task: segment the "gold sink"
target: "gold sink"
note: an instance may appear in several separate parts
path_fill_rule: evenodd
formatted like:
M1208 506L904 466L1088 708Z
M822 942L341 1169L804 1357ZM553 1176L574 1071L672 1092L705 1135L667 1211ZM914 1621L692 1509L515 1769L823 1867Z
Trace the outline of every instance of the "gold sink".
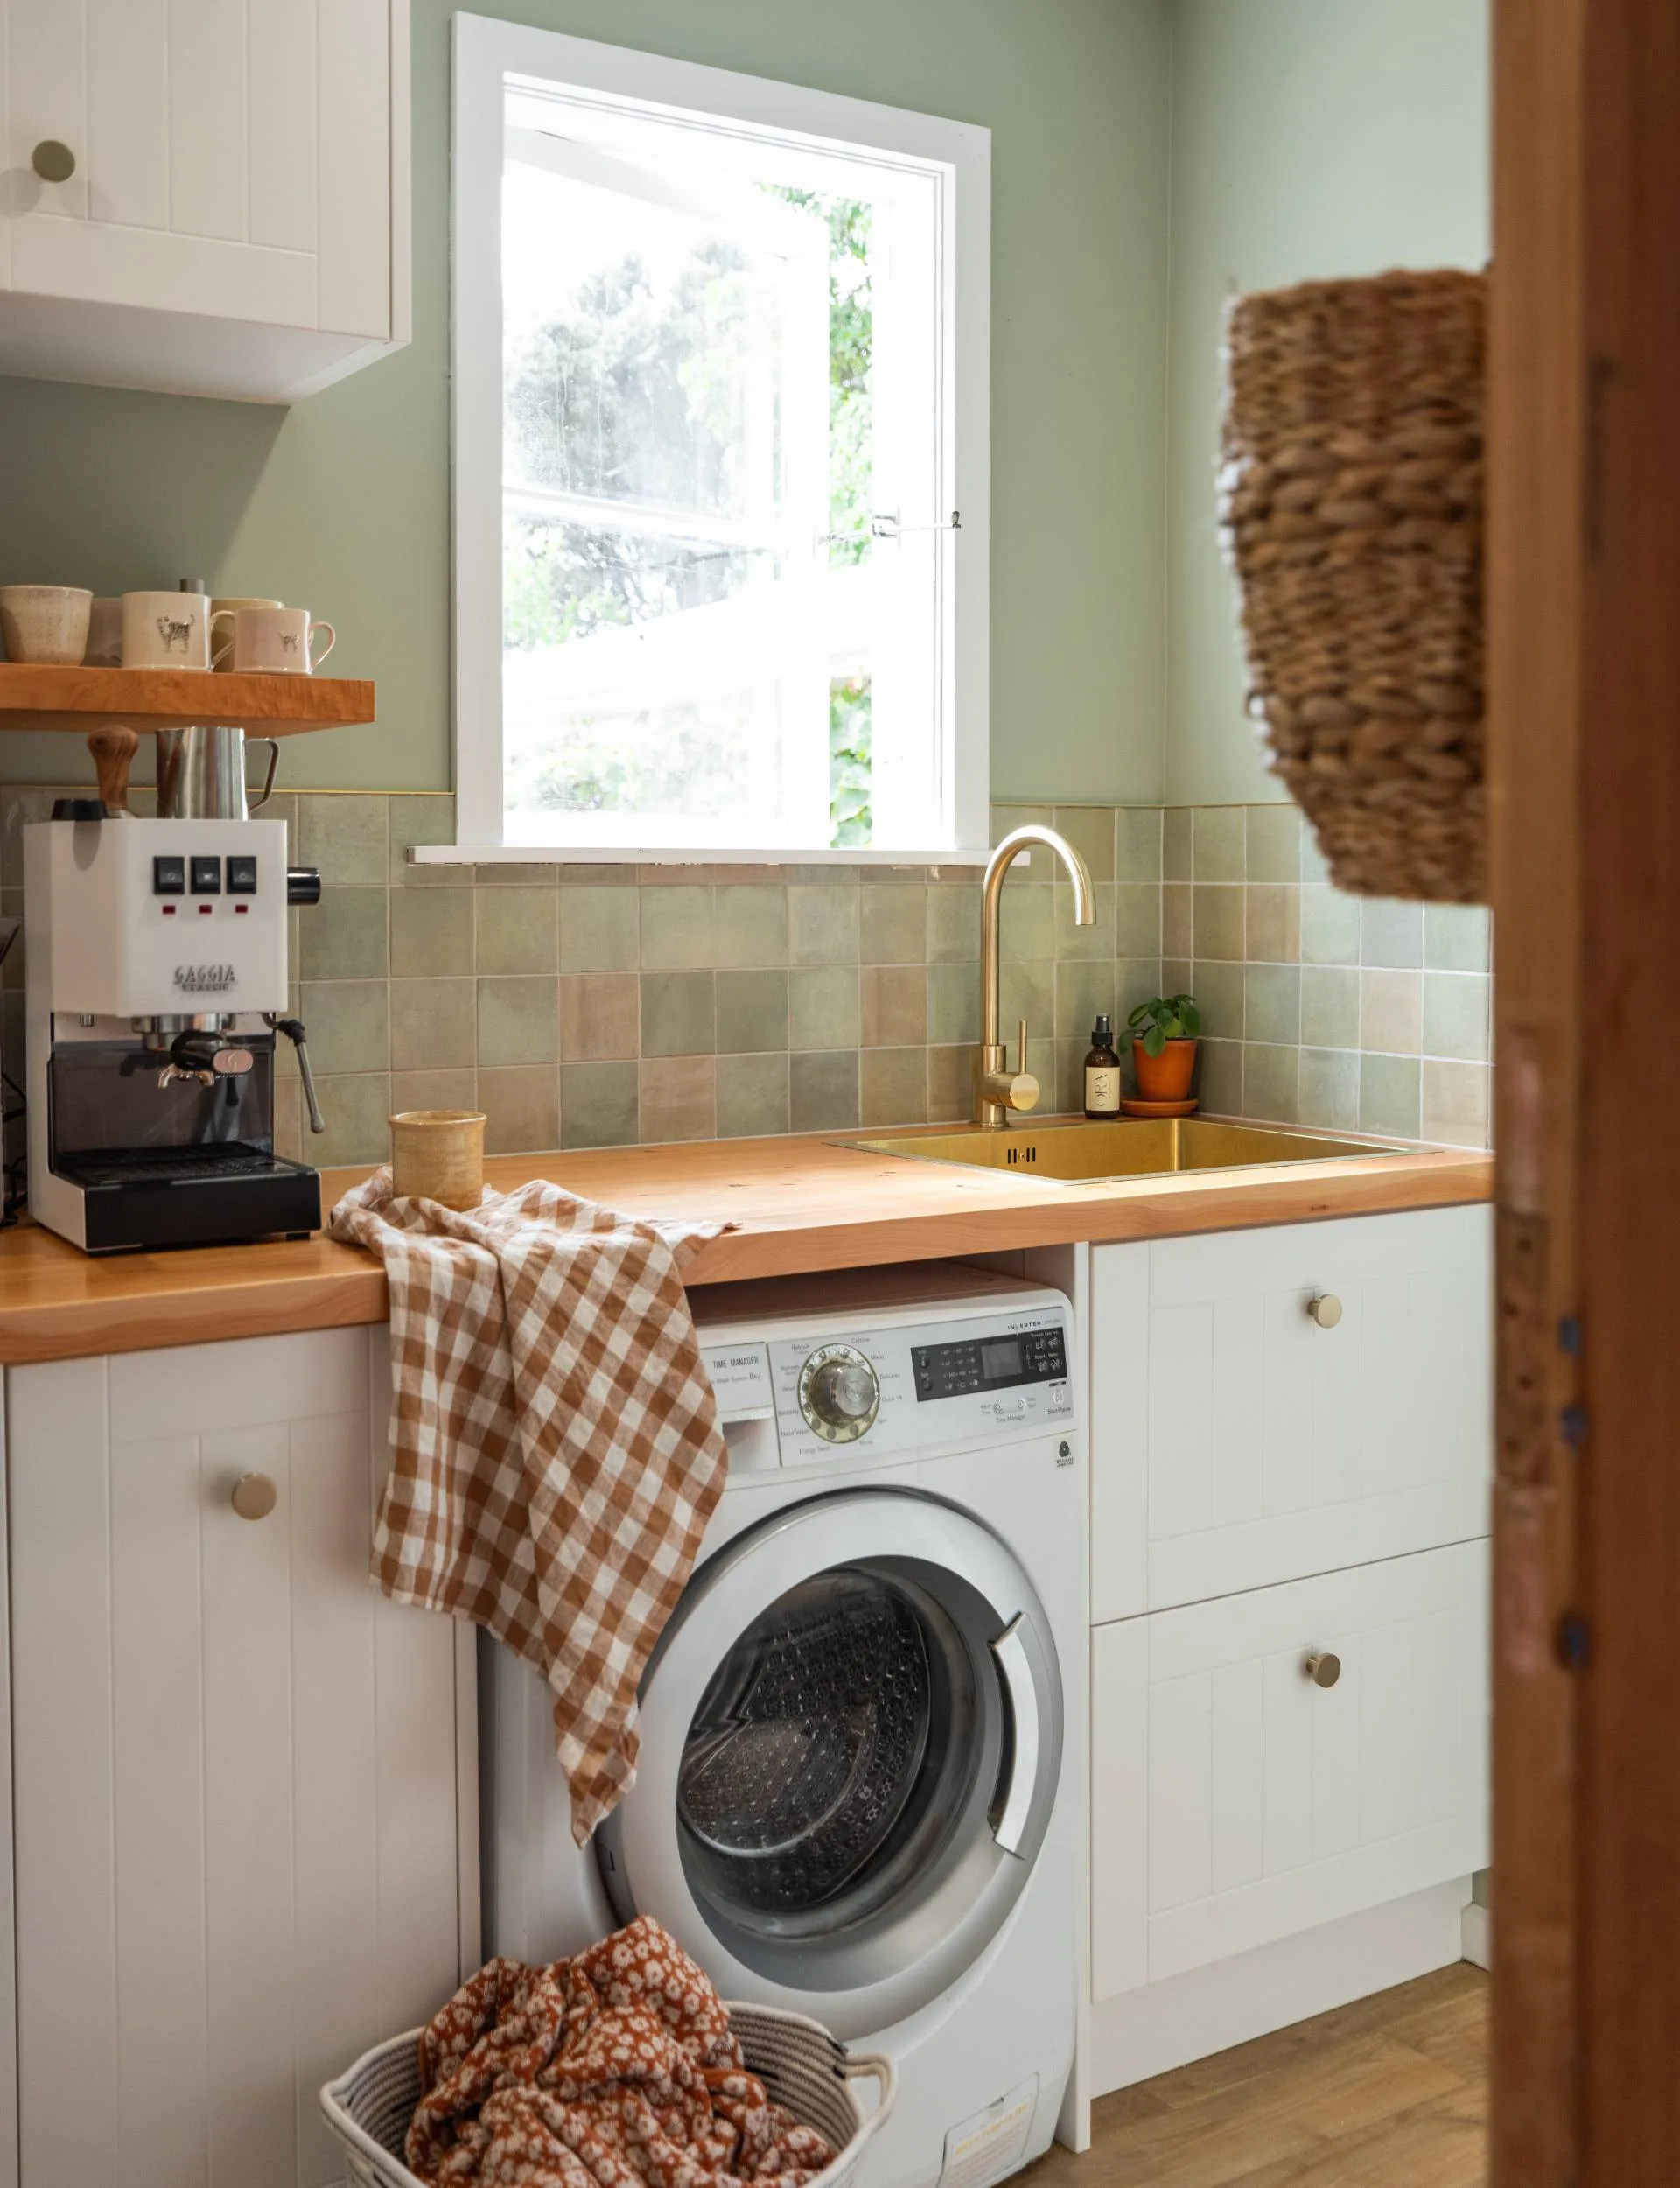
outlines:
M1402 1145L1186 1116L1164 1119L1127 1119L1112 1123L1068 1119L1000 1128L970 1127L838 1143L869 1153L997 1170L1054 1183L1095 1182L1183 1172L1264 1166L1414 1152Z

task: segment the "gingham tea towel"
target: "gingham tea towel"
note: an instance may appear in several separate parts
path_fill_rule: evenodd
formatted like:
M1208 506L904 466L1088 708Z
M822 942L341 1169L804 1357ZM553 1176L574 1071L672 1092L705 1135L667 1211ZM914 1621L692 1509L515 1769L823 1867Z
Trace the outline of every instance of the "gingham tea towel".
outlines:
M459 1213L425 1199L395 1197L388 1166L339 1202L329 1221L332 1237L367 1247L383 1262L389 1292L392 1375L391 1467L376 1523L371 1572L388 1596L476 1621L542 1673L553 1691L557 1751L570 1785L574 1835L580 1845L634 1783L638 1747L636 1687L652 1648L683 1586L726 1476L726 1452L682 1281L682 1270L727 1224L648 1223L579 1199L542 1180Z

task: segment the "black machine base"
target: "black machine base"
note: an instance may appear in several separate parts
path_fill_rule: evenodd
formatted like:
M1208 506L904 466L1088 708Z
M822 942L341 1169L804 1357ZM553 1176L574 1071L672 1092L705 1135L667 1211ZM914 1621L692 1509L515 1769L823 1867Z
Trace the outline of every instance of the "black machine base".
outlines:
M242 1242L276 1234L304 1235L321 1227L318 1172L242 1142L202 1147L122 1151L60 1158L54 1171L83 1193L86 1251L102 1252Z

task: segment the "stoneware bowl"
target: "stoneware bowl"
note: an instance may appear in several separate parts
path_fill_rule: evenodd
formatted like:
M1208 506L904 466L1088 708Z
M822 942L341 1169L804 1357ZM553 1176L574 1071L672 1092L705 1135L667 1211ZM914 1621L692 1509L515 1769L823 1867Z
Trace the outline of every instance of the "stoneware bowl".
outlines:
M88 589L30 585L0 586L0 633L7 660L16 663L74 665L83 663L93 596Z
M389 1117L394 1192L400 1197L425 1197L457 1211L478 1207L483 1196L483 1143L486 1119L484 1112L438 1109L399 1112Z

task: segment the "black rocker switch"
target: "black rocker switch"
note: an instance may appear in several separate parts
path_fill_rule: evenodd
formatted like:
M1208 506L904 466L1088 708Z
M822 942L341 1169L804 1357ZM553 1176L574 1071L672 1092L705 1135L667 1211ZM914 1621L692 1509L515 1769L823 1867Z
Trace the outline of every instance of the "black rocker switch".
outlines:
M221 894L221 859L217 856L195 856L191 859L191 891L195 895L210 895Z
M226 864L227 887L228 894L235 895L254 895L257 890L257 860L254 855L228 855Z
M158 895L180 895L186 892L186 859L178 854L156 855L153 859L153 893Z

